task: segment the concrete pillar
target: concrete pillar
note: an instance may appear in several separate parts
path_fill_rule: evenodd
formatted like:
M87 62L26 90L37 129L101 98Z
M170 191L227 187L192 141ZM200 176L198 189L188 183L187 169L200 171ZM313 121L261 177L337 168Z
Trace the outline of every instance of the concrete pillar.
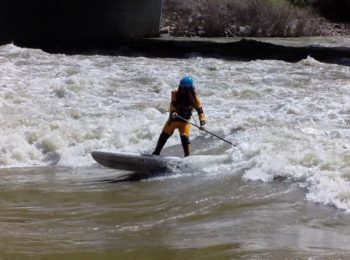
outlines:
M121 39L130 38L136 38L156 36L159 34L159 27L161 12L162 0L63 0L2 0L0 4L0 43L12 41L20 43L48 44L73 43L92 44L117 42Z

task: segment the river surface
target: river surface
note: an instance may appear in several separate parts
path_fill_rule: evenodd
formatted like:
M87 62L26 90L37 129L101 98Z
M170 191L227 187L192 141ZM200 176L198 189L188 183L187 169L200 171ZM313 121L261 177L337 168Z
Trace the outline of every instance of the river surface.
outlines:
M187 59L156 59L115 56L50 54L36 49L21 48L10 44L0 47L0 258L5 259L310 259L348 259L350 255L350 67L319 62L311 57L296 63L271 60L260 60L245 62L195 57ZM96 164L90 154L93 150L139 152L152 152L166 119L171 91L176 88L180 79L187 74L192 75L207 117L207 129L237 144L233 147L193 127L191 134L194 155L185 159L193 166L189 169L176 169L167 175L131 183L113 183L113 180L125 172L105 168ZM163 155L183 156L177 132L168 142Z

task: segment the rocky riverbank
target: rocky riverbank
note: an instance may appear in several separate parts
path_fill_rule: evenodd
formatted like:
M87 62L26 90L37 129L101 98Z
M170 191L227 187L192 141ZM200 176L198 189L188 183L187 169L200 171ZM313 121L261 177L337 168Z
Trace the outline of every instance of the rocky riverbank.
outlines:
M338 23L333 23L320 16L315 12L309 8L299 8L286 4L272 4L272 2L262 0L256 1L246 1L244 5L239 1L217 1L207 0L195 1L165 0L163 4L163 10L161 22L161 33L171 36L182 37L192 37L196 36L203 37L290 37L317 36L341 36L350 35L350 24Z

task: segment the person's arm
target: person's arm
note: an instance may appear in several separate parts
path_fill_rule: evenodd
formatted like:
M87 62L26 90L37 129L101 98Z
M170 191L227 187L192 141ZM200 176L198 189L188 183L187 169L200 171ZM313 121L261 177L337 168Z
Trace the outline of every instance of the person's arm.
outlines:
M172 120L174 113L176 113L176 109L175 105L176 99L176 95L177 91L172 91L171 96L171 101L169 110L170 114L170 117Z
M198 116L200 123L201 126L205 125L206 121L205 115L202 107L202 103L199 97L197 96L199 95L195 95L196 108L198 115Z

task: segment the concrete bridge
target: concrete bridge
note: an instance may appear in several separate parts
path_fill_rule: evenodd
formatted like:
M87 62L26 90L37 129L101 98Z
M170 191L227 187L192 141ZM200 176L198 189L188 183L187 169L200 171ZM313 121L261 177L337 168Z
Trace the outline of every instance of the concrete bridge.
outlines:
M0 6L0 43L4 43L13 42L18 45L67 44L106 44L117 42L122 39L139 38L159 35L159 26L161 14L162 0L48 0L2 0Z

